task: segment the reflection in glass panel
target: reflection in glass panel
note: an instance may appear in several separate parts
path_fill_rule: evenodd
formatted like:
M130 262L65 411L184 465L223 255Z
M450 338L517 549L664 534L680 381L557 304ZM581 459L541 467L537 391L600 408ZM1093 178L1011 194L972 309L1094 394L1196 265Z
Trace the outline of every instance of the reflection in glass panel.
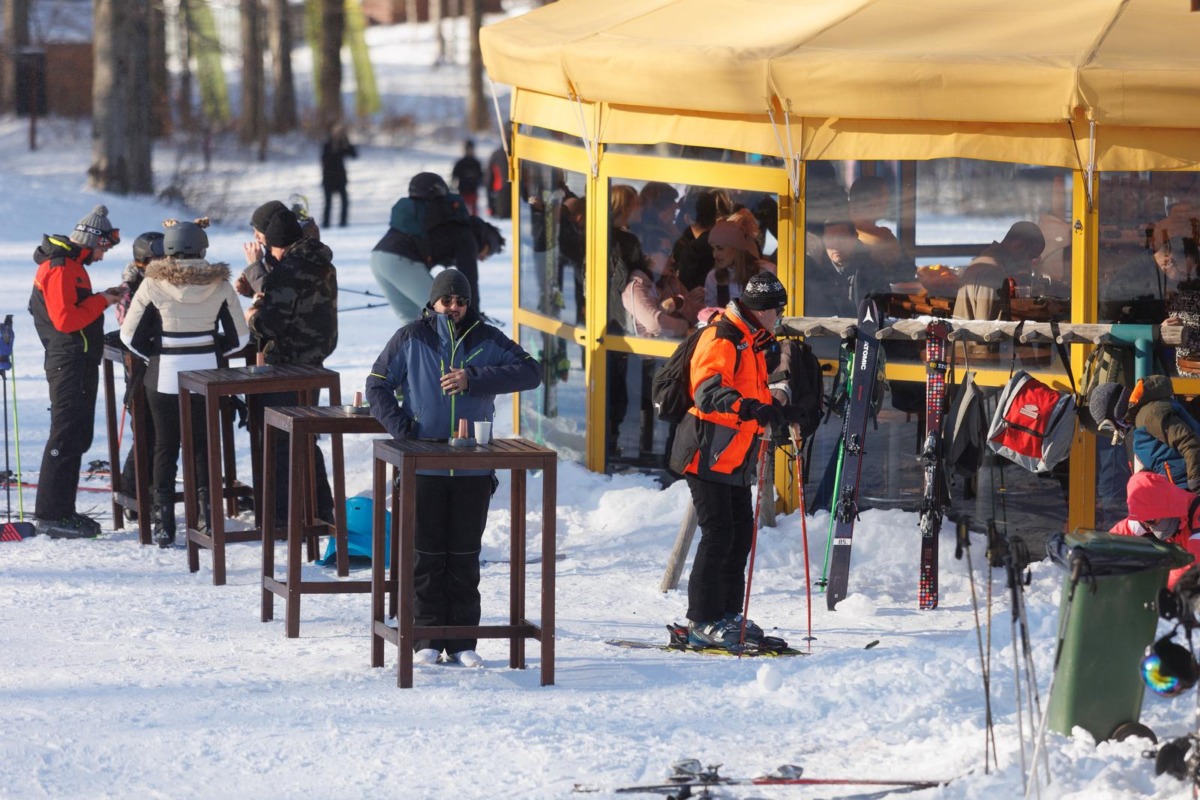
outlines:
M1195 173L1101 173L1100 181L1099 321L1138 324L1157 324L1165 319L1170 304L1182 282L1200 276L1200 248L1200 180Z
M519 271L520 275L519 306L572 325L583 325L585 308L585 221L584 176L580 173L521 160L520 165L521 190Z
M651 472L659 475L667 482L674 478L665 470L676 427L658 419L651 402L651 385L654 374L666 359L610 352L608 356L608 377L610 388L606 413L608 424L608 439L606 445L606 471L610 473L628 471Z
M609 295L609 332L648 337L681 339L696 324L699 311L706 306L722 307L738 294L751 275L764 268L773 270L777 247L778 200L768 193L668 184L664 182L618 179L610 184ZM719 242L710 242L710 232L718 229Z
M682 145L668 143L646 144L634 144L612 143L605 146L608 152L636 155L645 155L678 159L743 164L770 167L782 167L785 162L777 155L754 154L718 148Z
M583 463L586 453L586 396L584 351L577 343L523 326L520 343L528 353L540 361L543 367L542 385L535 389L520 393L520 432L523 437L555 449L563 458Z

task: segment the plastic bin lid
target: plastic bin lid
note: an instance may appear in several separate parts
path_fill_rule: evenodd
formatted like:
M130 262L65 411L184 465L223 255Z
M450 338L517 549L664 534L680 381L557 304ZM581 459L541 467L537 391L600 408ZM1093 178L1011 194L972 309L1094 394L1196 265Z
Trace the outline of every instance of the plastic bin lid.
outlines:
M1107 576L1132 574L1147 571L1181 568L1193 562L1194 557L1180 547L1153 538L1112 534L1103 531L1081 529L1069 534L1056 533L1048 540L1047 551L1052 561L1070 572L1073 558L1080 557L1086 559L1083 575Z

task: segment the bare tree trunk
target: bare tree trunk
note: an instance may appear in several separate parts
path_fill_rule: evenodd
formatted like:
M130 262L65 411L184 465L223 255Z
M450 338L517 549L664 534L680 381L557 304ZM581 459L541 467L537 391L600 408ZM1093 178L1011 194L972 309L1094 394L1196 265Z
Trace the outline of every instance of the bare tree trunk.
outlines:
M193 125L192 100L191 101L192 85L191 58L192 50L190 5L189 0L180 0L177 18L178 28L178 40L180 44L180 67L177 103L181 128L186 131L191 130Z
M265 94L261 23L261 8L259 0L240 0L242 68L242 107L239 125L239 140L245 144L263 141L265 132ZM260 150L259 156L262 161L265 153Z
M318 116L325 131L334 124L341 121L343 115L341 91L342 77L342 68L340 53L344 36L345 20L344 0L322 0L322 28L320 32L320 72L318 80L320 88L320 107Z
M149 0L93 0L94 60L93 104L93 159L89 172L89 185L94 188L119 194L152 193L150 105L147 101L149 94Z
M292 33L288 0L269 0L268 11L268 39L272 62L272 83L273 93L272 116L272 129L276 132L288 132L294 130L297 126L296 92L291 60L292 42Z
M488 109L483 84L483 75L484 71L480 43L480 31L482 24L483 0L467 0L469 17L468 22L470 37L468 72L469 84L467 102L467 125L470 130L477 132L486 130L489 126L488 121Z
M432 31L435 38L435 65L440 65L447 62L447 43L442 28L443 6L444 0L428 0L429 20Z
M4 0L3 29L3 58L0 62L0 112L15 112L17 104L17 59L21 50L29 45L29 13L31 0Z
M149 11L148 66L151 104L151 129L153 137L163 137L170 134L172 126L169 87L170 83L167 59L166 40L166 12L161 2L151 2Z

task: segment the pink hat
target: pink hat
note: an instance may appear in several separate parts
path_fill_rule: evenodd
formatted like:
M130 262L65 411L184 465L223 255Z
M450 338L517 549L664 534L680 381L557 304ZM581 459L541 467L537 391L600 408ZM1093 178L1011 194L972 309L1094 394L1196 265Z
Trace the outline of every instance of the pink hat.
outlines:
M709 244L728 247L748 253L756 260L760 257L759 250L754 240L735 222L725 219L719 219L709 233Z

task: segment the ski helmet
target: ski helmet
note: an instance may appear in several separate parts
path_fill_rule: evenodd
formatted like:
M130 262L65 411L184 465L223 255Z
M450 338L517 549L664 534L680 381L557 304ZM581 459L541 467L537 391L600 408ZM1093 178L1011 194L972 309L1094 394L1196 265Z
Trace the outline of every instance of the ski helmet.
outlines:
M409 197L415 199L434 199L447 196L450 192L448 186L442 177L434 173L428 172L420 172L412 178L409 185Z
M139 235L132 244L134 261L143 262L164 256L164 248L163 244L164 234L159 232L147 232Z
M208 244L208 238L203 228L193 222L181 221L167 229L163 241L163 248L166 255L171 256L189 258L203 258Z

